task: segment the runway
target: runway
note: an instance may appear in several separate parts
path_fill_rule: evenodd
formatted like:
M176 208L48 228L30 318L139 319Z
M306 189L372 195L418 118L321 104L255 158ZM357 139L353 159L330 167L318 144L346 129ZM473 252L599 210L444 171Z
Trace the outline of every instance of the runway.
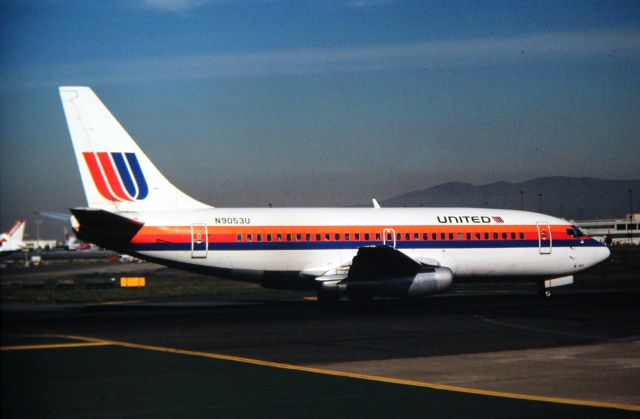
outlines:
M604 410L614 415L627 415L640 406L640 290L621 291L602 289L587 292L565 291L545 300L529 293L483 293L467 295L448 295L412 301L408 303L383 302L366 311L353 312L344 305L330 309L298 296L282 298L259 298L191 303L147 303L92 305L2 305L3 347L23 343L26 336L58 335L73 336L234 357L378 378L449 387L467 394L498 394L490 400L520 396L530 400L561 399L579 406L586 404L615 408ZM30 371L36 381L38 371Z

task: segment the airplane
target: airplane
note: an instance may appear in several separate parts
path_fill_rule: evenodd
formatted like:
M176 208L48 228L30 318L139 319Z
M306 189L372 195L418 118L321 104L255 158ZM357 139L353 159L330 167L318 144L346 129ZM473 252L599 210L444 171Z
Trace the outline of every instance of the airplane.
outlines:
M23 242L23 238L26 225L26 221L22 220L17 220L12 227L7 233L3 233L0 239L0 256L4 256L21 250L25 247L25 243Z
M122 253L167 266L229 279L257 282L269 288L317 291L318 301L335 303L345 294L352 302L367 301L375 297L409 297L430 295L447 290L455 280L536 281L543 295L550 296L553 287L571 284L575 273L605 260L611 254L607 247L586 235L566 220L535 212L480 208L384 208L374 200L371 208L216 208L190 197L168 181L89 87L60 87L59 91L88 206L70 209L72 227L80 239Z
M68 213L64 213L55 211L39 211L38 215L57 221L64 222L65 226L63 231L64 239L64 246L65 250L72 251L87 251L91 250L95 251L99 250L98 247L90 243L86 243L81 241L73 234L69 234L66 225L68 225L69 219Z

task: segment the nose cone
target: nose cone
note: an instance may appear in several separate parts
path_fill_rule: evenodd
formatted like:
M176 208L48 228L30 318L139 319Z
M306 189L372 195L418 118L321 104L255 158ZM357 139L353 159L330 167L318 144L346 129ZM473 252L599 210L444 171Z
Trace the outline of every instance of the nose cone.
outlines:
M604 245L602 245L593 248L593 253L591 263L592 266L597 264L605 260L609 257L611 253L608 247Z

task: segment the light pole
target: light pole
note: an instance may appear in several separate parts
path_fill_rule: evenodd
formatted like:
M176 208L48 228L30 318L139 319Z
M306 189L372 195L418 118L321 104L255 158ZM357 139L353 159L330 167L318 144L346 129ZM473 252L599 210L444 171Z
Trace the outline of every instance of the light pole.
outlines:
M37 250L40 246L40 226L42 222L42 220L38 218L35 221L36 225L37 235L37 241L36 248Z
M627 227L630 245L633 245L633 207L632 202L633 204L632 196L633 190L629 188L628 192L629 202L629 222Z

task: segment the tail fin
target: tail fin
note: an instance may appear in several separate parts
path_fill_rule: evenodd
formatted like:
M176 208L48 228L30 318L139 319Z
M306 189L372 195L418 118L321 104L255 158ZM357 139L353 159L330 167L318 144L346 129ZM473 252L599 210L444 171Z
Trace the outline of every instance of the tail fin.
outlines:
M25 244L24 245L23 239L26 223L26 221L21 220L17 220L11 229L7 233L3 233L1 241L0 252L11 252L19 250L23 248Z
M210 207L186 195L167 180L89 87L60 87L59 89L66 118L89 207L115 212L207 208Z
M8 233L9 238L14 241L18 242L22 242L26 225L26 221L22 220L17 220L12 227Z

